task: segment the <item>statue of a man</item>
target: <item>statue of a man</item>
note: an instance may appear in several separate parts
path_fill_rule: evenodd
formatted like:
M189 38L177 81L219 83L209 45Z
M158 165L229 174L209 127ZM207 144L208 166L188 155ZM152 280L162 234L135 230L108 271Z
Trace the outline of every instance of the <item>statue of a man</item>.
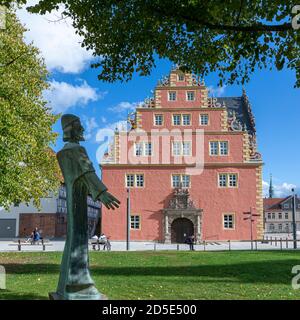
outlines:
M90 275L89 269L88 248L88 236L87 195L90 194L94 201L99 200L109 209L114 209L119 207L120 202L108 192L106 187L97 176L90 160L84 147L80 146L79 142L84 141L83 134L84 130L78 117L71 114L64 114L61 119L63 134L63 141L67 142L64 146L62 150L57 153L57 158L63 175L67 193L67 237L62 260L61 269L58 286L56 294L51 294L49 298L69 300L78 299L106 299L103 295L98 292Z

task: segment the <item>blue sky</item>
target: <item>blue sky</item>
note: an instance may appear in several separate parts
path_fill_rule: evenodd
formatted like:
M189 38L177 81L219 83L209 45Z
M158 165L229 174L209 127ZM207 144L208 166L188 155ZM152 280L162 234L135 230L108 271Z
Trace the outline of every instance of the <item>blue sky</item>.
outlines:
M45 17L29 14L23 9L18 11L18 15L22 23L26 25L29 30L26 34L26 41L32 41L40 49L51 75L49 80L52 90L45 93L45 97L51 101L51 105L55 112L73 113L81 117L83 124L86 129L87 140L84 144L98 172L97 151L102 154L104 148L103 141L97 141L101 135L101 129L108 128L114 128L118 121L126 120L127 113L134 109L135 104L150 96L159 78L169 73L172 63L167 60L157 60L157 66L149 77L143 77L135 76L130 82L124 83L119 82L112 84L102 82L97 79L97 70L89 68L92 58L91 54L80 47L80 38L76 35L69 21L52 23L47 20L57 20L59 13L52 13ZM269 177L272 172L276 196L283 196L289 193L290 188L294 186L300 187L300 172L299 168L300 150L298 146L300 134L299 128L300 110L300 89L294 89L295 73L289 70L275 71L257 70L252 77L250 82L244 86L250 100L256 121L258 148L262 154L265 165L263 178L265 191L268 187ZM213 74L205 78L206 85L222 96L241 96L243 87L235 85L217 88L218 78ZM60 122L54 125L54 130L60 134L55 148L56 152L62 147Z

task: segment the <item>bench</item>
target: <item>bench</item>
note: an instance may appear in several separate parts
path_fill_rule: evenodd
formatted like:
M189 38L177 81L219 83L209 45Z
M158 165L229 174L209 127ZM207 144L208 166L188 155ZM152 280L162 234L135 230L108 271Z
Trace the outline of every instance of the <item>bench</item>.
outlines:
M29 242L25 240L20 240L20 239L16 241L13 241L15 242L8 245L11 246L16 246L18 247L18 251L20 251L22 250L22 246L31 246L40 245L42 246L42 250L44 251L46 250L46 246L52 246L53 244L49 242L49 240L44 239L32 242L32 241Z
M98 246L98 250L100 250L100 246L103 245L103 246L107 245L107 242L102 240L92 240L88 243L91 245L92 245L92 249L95 250L96 250L96 246ZM109 250L109 246L105 247L108 249L106 250Z

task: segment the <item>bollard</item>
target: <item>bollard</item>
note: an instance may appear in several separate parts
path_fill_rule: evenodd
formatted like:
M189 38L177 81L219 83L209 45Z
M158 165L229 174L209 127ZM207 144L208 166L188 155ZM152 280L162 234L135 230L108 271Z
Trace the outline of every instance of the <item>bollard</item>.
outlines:
M275 246L277 246L277 236L275 239Z
M154 251L156 251L156 243L154 243Z
M179 251L179 244L177 244L177 251Z
M18 251L21 251L21 240L19 238L18 243Z
M229 251L231 251L231 242L232 241L228 240L229 247Z
M288 250L288 238L286 238L286 247Z
M257 252L257 240L255 240L255 249Z
M270 237L270 243L272 246L272 237Z
M42 241L43 251L45 251L45 246L43 238Z
M204 251L206 251L206 242L204 240Z
M282 238L280 238L280 250L282 250Z

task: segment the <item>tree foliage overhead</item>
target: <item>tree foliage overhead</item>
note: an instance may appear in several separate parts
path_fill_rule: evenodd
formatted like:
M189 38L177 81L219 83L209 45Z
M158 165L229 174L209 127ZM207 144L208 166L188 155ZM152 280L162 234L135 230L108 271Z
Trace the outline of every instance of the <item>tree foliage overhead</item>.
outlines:
M38 50L32 45L27 45L23 40L24 29L13 12L6 12L6 28L0 31L0 205L7 207L13 203L28 202L32 199L39 204L39 198L44 196L51 190L56 190L59 183L59 171L55 155L48 146L55 141L56 134L52 133L52 126L57 119L47 108L41 92L49 86L46 81L47 71L44 63L39 56Z
M100 69L99 78L107 81L124 80L129 80L135 71L142 75L148 75L155 64L154 60L155 54L162 58L168 58L173 62L204 76L211 72L218 72L220 77L220 85L224 81L231 83L248 81L251 74L256 68L275 68L279 70L285 67L296 71L296 86L300 88L300 43L299 30L293 30L291 22L293 17L292 9L296 2L289 0L231 0L227 1L219 0L210 1L204 0L130 0L126 1L114 0L40 0L38 5L29 9L33 12L45 13L64 4L64 15L73 18L74 26L79 34L83 36L82 46L92 50L95 56L102 57L92 66ZM20 4L27 0L19 0Z

